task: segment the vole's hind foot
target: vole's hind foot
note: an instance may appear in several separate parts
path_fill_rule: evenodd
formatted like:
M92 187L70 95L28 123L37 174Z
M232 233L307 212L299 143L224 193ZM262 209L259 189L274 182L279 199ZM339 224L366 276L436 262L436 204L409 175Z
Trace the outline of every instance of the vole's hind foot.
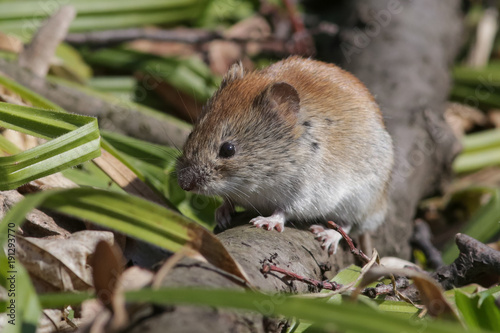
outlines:
M316 239L320 242L323 249L328 250L328 254L336 254L338 247L339 242L342 238L341 234L336 231L332 229L326 229L320 225L312 225L309 230L314 234ZM346 233L350 231L350 227L346 227L348 228L343 228Z
M281 233L284 229L285 219L286 221L284 212L280 210L276 210L271 216L267 217L259 216L250 220L250 224L251 223L258 228L263 228L261 227L267 226L266 230L271 230L275 229Z

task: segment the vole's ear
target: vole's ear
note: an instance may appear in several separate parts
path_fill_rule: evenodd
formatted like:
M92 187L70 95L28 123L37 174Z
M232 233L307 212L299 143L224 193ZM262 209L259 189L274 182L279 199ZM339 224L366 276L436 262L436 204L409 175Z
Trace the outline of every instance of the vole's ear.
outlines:
M241 61L235 63L230 67L228 71L224 76L219 89L223 88L224 87L231 82L232 82L237 79L240 79L244 77L245 73L243 65Z
M295 119L300 109L300 99L297 90L291 85L285 82L277 82L279 83L274 83L267 87L261 95L257 97L254 103L254 106L268 107L279 112L281 116L288 118L291 117Z

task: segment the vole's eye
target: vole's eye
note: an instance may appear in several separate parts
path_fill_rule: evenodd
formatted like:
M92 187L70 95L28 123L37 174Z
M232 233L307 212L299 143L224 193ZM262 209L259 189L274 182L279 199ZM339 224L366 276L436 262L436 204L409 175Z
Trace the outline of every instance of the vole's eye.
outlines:
M234 144L230 142L224 142L221 146L219 152L219 157L224 158L228 158L233 157L236 151L236 148Z

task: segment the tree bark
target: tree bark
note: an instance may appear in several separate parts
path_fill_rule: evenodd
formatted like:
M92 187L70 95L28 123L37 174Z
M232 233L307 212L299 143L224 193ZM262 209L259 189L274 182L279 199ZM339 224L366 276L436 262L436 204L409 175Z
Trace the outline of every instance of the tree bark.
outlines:
M461 38L462 18L459 0L430 0L408 1L386 0L335 1L335 10L346 18L341 24L341 33L335 41L328 40L328 48L321 48L320 58L333 60L359 77L373 93L380 105L396 148L396 162L391 185L391 207L386 223L374 233L373 245L383 257L389 255L407 258L411 255L409 242L416 208L421 198L436 191L450 175L450 164L459 147L454 136L442 117L450 86L449 66L457 53ZM337 255L328 257L309 232L288 227L284 233L269 232L247 226L238 226L217 235L246 271L252 283L260 289L273 292L304 292L310 290L305 284L283 280L278 275L263 277L259 270L261 261L275 257L275 264L298 274L321 280L324 276L325 265L330 265L332 273L352 262L352 255L342 248ZM166 332L279 332L285 322L279 319L269 320L259 315L192 307L176 307L144 320L132 327L131 332L151 331ZM237 283L207 264L185 260L178 264L165 279L164 286L199 286L233 288L242 288ZM308 1L307 5L314 9L315 1ZM242 222L249 221L242 216ZM318 9L325 11L321 4Z

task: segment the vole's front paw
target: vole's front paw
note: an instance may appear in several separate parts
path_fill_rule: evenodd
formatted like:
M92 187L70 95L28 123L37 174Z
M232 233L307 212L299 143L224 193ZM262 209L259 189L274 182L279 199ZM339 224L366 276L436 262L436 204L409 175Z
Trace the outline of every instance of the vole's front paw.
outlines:
M284 221L279 220L273 217L274 216L264 217L260 216L255 218L254 218L249 222L251 223L258 228L262 227L267 226L267 230L271 230L275 229L281 233L284 229Z
M255 226L259 228L266 226L267 226L267 230L271 230L275 229L281 233L284 229L285 219L285 215L283 211L277 209L272 215L268 217L264 217L260 216L252 219L250 222L251 223Z
M338 244L342 238L341 234L336 231L332 229L326 229L320 225L312 225L309 230L314 234L316 239L321 243L321 248L328 250L328 254L334 254L337 252Z

